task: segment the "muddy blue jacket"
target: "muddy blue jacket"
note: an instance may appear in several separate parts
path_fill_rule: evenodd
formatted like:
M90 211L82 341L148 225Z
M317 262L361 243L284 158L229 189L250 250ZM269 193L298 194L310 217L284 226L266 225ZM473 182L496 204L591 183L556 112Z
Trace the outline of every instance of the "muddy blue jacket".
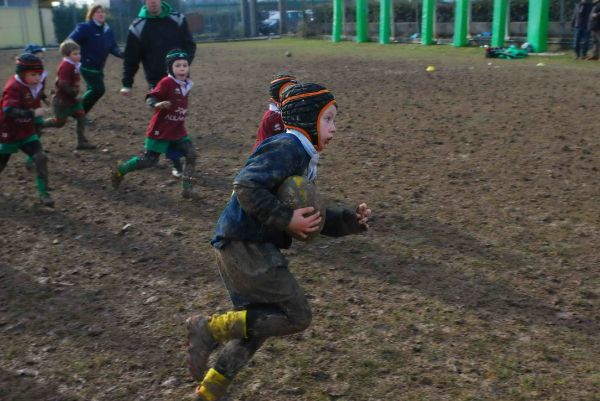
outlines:
M275 195L278 187L287 177L298 175L306 175L310 160L309 156L298 139L293 135L284 133L266 139L254 152L234 180L234 192L219 219L211 244L220 249L232 240L256 242L270 242L279 248L289 248L293 238L285 231L293 215L293 210L279 201ZM353 210L342 208L327 208L326 213L326 223L321 233L330 236L339 236L361 232L359 227Z
M68 37L79 44L81 48L81 64L83 68L101 71L103 70L108 55L112 54L117 57L122 58L123 54L116 42L112 31L107 24L99 26L92 20L78 24L74 31Z

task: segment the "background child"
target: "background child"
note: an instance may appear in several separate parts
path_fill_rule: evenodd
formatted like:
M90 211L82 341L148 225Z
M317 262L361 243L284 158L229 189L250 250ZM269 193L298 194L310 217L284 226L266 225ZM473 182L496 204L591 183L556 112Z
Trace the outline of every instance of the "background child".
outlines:
M41 90L34 100L34 109L40 108L43 102L47 108L49 105L45 91L45 87L46 79L48 74L46 70L43 70L40 77ZM45 53L46 49L36 44L27 44L24 49L24 53L32 54L40 59L43 64L45 57ZM41 137L44 122L44 118L41 116L36 117L34 122L36 129L36 133ZM31 156L26 155L26 166L28 170L32 170L36 167Z
M73 117L76 121L77 144L76 149L81 150L95 149L97 147L90 143L85 136L85 114L79 93L80 89L80 63L81 57L79 45L73 41L68 39L61 43L60 48L63 58L58 68L55 86L56 92L52 100L55 117L45 120L44 127L64 127L68 117Z
M154 113L146 132L145 151L142 157L135 156L123 163L118 162L111 175L113 188L117 188L127 173L156 165L161 154L166 154L170 149L180 152L185 157L185 164L183 170L183 187L182 196L187 199L191 198L195 195L193 191L193 175L195 167L196 153L190 138L187 134L184 123L188 108L188 95L193 85L189 77L189 55L182 50L176 49L168 53L166 57L166 63L168 75L161 80L146 97L147 104L154 109Z
M322 216L317 213L304 217L315 210L311 207L292 210L273 195L278 187L288 176L302 175L311 180L316 179L318 154L326 148L335 133L334 121L337 110L334 98L330 91L319 85L307 83L292 86L283 93L282 115L287 131L262 142L235 178L233 195L220 217L211 243L215 248L219 270L235 308L231 311L208 319L198 315L187 320L190 370L195 379L201 381L196 391L199 400L212 401L219 400L225 393L232 380L267 338L301 332L309 326L312 318L310 307L304 292L288 268L288 262L279 249L289 247L292 240L290 232L303 238L317 230ZM325 224L321 234L336 236L358 233L368 229L367 223L371 213L366 204L360 204L356 210L344 209L327 209ZM214 365L204 376L209 355L218 343L225 344Z
M16 61L16 75L9 79L3 90L1 102L0 117L0 172L5 168L12 154L20 150L32 157L36 171L36 185L41 203L51 208L55 203L48 193L47 184L48 177L47 166L47 159L36 131L34 118L43 116L44 111L39 105L39 99L40 93L43 89L41 78L43 71L43 63L39 58L31 54L21 54Z
M289 86L297 83L296 77L288 73L281 73L276 75L270 83L269 89L270 101L268 109L263 116L256 135L256 140L253 146L252 151L253 151L257 148L259 144L267 138L280 133L285 132L284 124L281 118L281 113L280 109L281 101L281 95L285 89Z

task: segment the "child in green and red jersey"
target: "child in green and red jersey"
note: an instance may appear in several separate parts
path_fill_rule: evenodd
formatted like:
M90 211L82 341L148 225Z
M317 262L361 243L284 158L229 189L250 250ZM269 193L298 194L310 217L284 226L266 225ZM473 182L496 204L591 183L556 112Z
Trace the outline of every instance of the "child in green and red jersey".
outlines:
M16 74L10 78L3 89L0 112L0 172L5 168L12 154L21 150L33 159L36 171L36 184L40 200L43 205L51 207L55 204L48 192L48 186L47 157L43 151L41 143L35 127L35 117L43 117L44 111L39 105L39 97L43 87L41 77L44 69L42 61L38 57L27 53L19 56L16 61Z
M166 63L168 75L162 79L158 83L147 96L146 103L155 110L146 132L145 151L142 156L135 156L124 162L119 162L113 169L111 173L112 184L115 189L119 186L127 173L157 165L160 156L174 150L181 153L185 159L183 171L183 187L182 196L187 199L195 197L192 187L196 156L194 147L184 125L185 118L188 110L188 96L193 84L189 77L189 64L190 56L182 50L176 49L169 52L166 57Z
M58 67L55 88L56 92L52 102L54 110L55 117L45 120L44 127L60 127L64 126L69 116L75 118L77 123L76 127L77 143L76 149L81 150L90 150L97 147L90 143L85 136L85 112L81 101L80 90L80 61L81 57L79 44L67 38L60 46L60 50L63 56L62 60Z

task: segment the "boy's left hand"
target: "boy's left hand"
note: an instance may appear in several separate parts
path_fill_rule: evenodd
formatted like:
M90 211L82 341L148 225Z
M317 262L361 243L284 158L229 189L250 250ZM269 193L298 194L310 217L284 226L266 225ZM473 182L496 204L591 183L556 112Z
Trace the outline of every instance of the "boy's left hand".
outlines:
M368 230L369 226L368 227L368 222L371 216L371 209L369 209L366 203L361 203L357 208L355 213L356 215L357 221L360 227L364 230Z

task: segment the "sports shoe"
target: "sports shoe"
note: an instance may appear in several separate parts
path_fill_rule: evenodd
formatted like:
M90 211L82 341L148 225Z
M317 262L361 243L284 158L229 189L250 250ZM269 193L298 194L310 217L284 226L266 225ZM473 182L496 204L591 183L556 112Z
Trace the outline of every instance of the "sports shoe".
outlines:
M173 168L172 171L172 175L177 178L181 178L183 173L181 173L183 172L177 169L178 168Z
M44 206L52 208L53 206L54 208L54 201L48 193L42 195L40 195L39 199L41 204Z
M216 348L217 344L213 338L208 325L208 320L201 316L194 316L186 319L188 346L188 364L190 372L194 379L198 381L202 379L204 374L207 369L207 365L210 354Z
M118 161L113 167L111 171L111 178L112 188L117 189L123 180L124 179L124 175L119 172L118 167L120 163L120 161Z

